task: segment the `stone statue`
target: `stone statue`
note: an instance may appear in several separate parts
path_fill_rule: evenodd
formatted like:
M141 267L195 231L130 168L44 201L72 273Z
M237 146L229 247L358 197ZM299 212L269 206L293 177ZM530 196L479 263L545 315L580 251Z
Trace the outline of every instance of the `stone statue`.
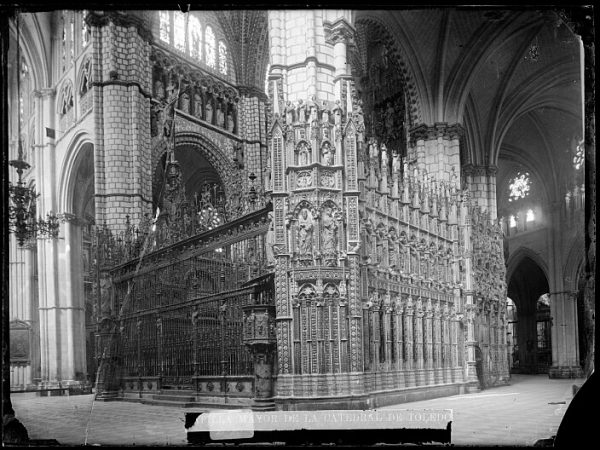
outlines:
M309 149L307 144L302 142L299 146L298 153L298 165L307 165L311 163L311 157Z
M274 224L273 213L269 211L268 215L269 219L269 227L267 232L266 241L267 242L266 249L266 254L267 264L272 267L275 263L275 257L273 249L273 246L275 243Z
M234 132L235 124L233 114L234 113L230 110L229 109L227 116L227 130L232 133Z
M312 215L307 208L303 208L300 214L298 222L298 253L301 255L311 255L313 248L313 228L314 228Z
M205 110L205 121L212 124L213 118L213 108L212 103L210 98L206 105Z
M196 93L194 96L194 103L193 108L194 116L198 118L202 119L203 110L203 105L202 98L200 94Z
M156 80L154 84L154 96L159 100L163 100L165 95L164 87L162 81L160 80Z
M225 126L225 120L224 115L223 108L220 102L217 102L216 116L217 124L219 127L224 128Z
M334 164L334 155L333 150L331 147L330 143L327 142L323 144L322 151L322 161L324 165L330 166Z
M323 253L328 254L334 254L337 249L337 229L338 227L335 219L333 216L331 207L327 207L323 209L322 222L322 249Z
M189 114L190 110L189 109L190 103L190 99L188 94L187 93L183 93L180 99L180 107L179 109L185 113Z
M112 281L110 276L106 275L100 278L100 313L101 317L110 317L112 314Z
M292 104L289 100L286 105L286 123L289 125L293 123L294 115L294 109Z

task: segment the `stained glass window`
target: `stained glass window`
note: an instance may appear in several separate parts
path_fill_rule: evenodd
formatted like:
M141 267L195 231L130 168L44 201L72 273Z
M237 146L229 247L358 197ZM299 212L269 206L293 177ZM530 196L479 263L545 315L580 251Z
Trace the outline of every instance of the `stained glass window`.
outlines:
M573 164L576 170L578 170L583 166L584 162L584 142L582 139L578 144L576 148L576 152L574 157L573 158Z
M188 29L189 51L192 58L199 60L201 60L202 54L202 38L201 27L200 22L196 16L192 16L189 18Z
M72 64L74 60L75 48L75 32L74 13L70 13L70 34L69 38L70 46L70 60L71 64Z
M215 49L215 36L211 27L207 25L205 32L205 41L206 49L205 56L206 60L205 61L208 66L215 69L216 60Z
M179 11L174 12L174 45L176 49L181 51L185 51L186 32L185 27L185 14Z
M159 31L160 39L165 42L170 43L170 19L168 11L161 11L159 14L160 29Z
M62 66L62 67L63 72L66 68L66 29L64 13L63 13L61 18L62 38L61 44Z
M516 217L513 215L512 214L509 218L509 227L511 228L515 228L517 226Z
M88 11L84 11L82 15L82 24L81 31L82 43L82 47L85 48L88 44L90 40L90 31L89 27L86 22L86 18L88 13Z
M531 222L535 220L535 215L532 209L529 209L526 214L526 222Z
M509 201L511 202L519 199L524 198L528 195L530 191L531 183L529 177L529 173L525 172L526 173L519 173L512 181L509 186Z
M21 76L19 98L19 120L21 124L21 130L24 130L24 122L25 118L29 116L29 105L27 101L30 92L29 81L30 83L29 69L27 64L23 58L21 61Z
M224 42L220 40L218 49L219 53L219 71L223 74L227 75L227 48Z

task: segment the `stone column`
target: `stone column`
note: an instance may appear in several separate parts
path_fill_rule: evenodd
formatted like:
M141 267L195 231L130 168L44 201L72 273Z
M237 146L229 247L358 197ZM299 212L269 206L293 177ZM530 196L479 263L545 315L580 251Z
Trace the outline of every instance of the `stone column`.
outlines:
M273 399L274 390L273 373L274 369L273 364L276 353L275 310L274 305L261 305L253 304L243 308L244 313L243 334L244 343L253 356L254 368L254 396L252 409L258 411L275 410Z
M441 384L443 381L442 356L442 340L441 317L440 304L439 306L439 299L436 303L433 314L433 331L434 345L433 349L434 355L434 384Z
M406 387L412 387L416 386L415 365L415 356L413 348L413 316L414 312L412 299L410 294L406 302L404 318L405 342L405 371Z
M133 224L137 225L144 216L152 211L152 185L150 116L151 82L152 72L150 64L150 33L142 22L132 14L89 12L87 19L92 28L93 64L92 91L95 122L95 143L94 150L96 223L104 223L114 231L123 231L126 226L125 216L129 215Z
M431 385L435 384L434 369L434 351L433 318L434 313L433 310L431 298L428 298L424 318L424 350L426 375L425 380L427 385Z
M59 257L58 243L56 239L48 239L38 235L38 253L37 251L39 312L40 324L41 381L42 387L53 387L58 385L63 376L60 362L63 350L60 346L60 342L62 306L60 302L58 277ZM56 212L56 188L57 182L54 163L55 139L47 136L43 138L35 168L37 184L36 188L41 194L37 201L36 210L39 217L46 217L47 213ZM55 89L41 89L38 95L43 127L54 128L55 116Z
M102 260L98 257L100 266L99 271L97 292L99 292L97 309L98 313L98 322L96 336L96 343L97 347L96 354L98 360L97 364L98 370L96 386L96 400L109 400L118 396L120 383L120 340L119 323L115 316L115 294L112 279L106 268L101 266ZM138 342L139 340L139 325L138 327Z
M450 332L450 320L448 303L446 303L443 309L441 323L443 345L442 343L443 379L444 383L452 383L452 366Z
M450 363L452 370L452 382L462 382L465 378L465 373L464 369L460 364L460 358L459 351L464 351L464 349L459 347L460 342L459 335L462 331L460 325L460 319L456 312L454 305L451 309L450 320L450 346L451 344L450 353Z
M582 371L579 362L579 344L577 332L577 307L576 302L577 296L576 292L570 292L566 290L562 273L561 230L560 210L561 206L560 202L553 202L550 206L550 225L548 235L549 261L549 269L550 303L552 322L551 334L552 346L552 366L549 370L549 378L573 378L582 376Z
M413 334L415 350L415 368L416 386L422 386L427 383L425 376L423 347L424 345L423 320L425 314L422 308L421 298L419 297L416 305L414 317L414 327Z

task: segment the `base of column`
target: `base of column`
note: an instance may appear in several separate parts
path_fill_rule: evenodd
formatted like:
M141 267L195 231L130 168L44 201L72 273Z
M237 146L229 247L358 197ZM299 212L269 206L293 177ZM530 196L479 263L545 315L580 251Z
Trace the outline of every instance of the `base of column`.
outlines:
M276 407L275 403L272 398L265 398L263 399L255 398L251 406L252 411L273 411L277 408Z
M549 368L548 374L549 378L554 379L561 379L582 378L584 377L583 370L578 366L553 366Z

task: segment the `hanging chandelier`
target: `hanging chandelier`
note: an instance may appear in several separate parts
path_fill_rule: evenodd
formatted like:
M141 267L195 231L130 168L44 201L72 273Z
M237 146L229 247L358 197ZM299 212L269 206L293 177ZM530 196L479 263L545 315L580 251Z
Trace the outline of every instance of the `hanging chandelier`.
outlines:
M58 237L59 223L58 217L51 212L47 216L45 221L40 218L36 219L36 209L35 205L38 195L33 187L28 187L23 180L23 173L31 167L23 158L21 127L21 113L19 108L18 133L18 155L16 160L10 160L9 165L15 168L18 178L16 183L9 182L9 231L15 234L19 246L23 246L28 241L39 235L54 238ZM16 23L17 37L17 96L19 104L21 96L20 85L21 72L19 22L19 17L17 13Z

